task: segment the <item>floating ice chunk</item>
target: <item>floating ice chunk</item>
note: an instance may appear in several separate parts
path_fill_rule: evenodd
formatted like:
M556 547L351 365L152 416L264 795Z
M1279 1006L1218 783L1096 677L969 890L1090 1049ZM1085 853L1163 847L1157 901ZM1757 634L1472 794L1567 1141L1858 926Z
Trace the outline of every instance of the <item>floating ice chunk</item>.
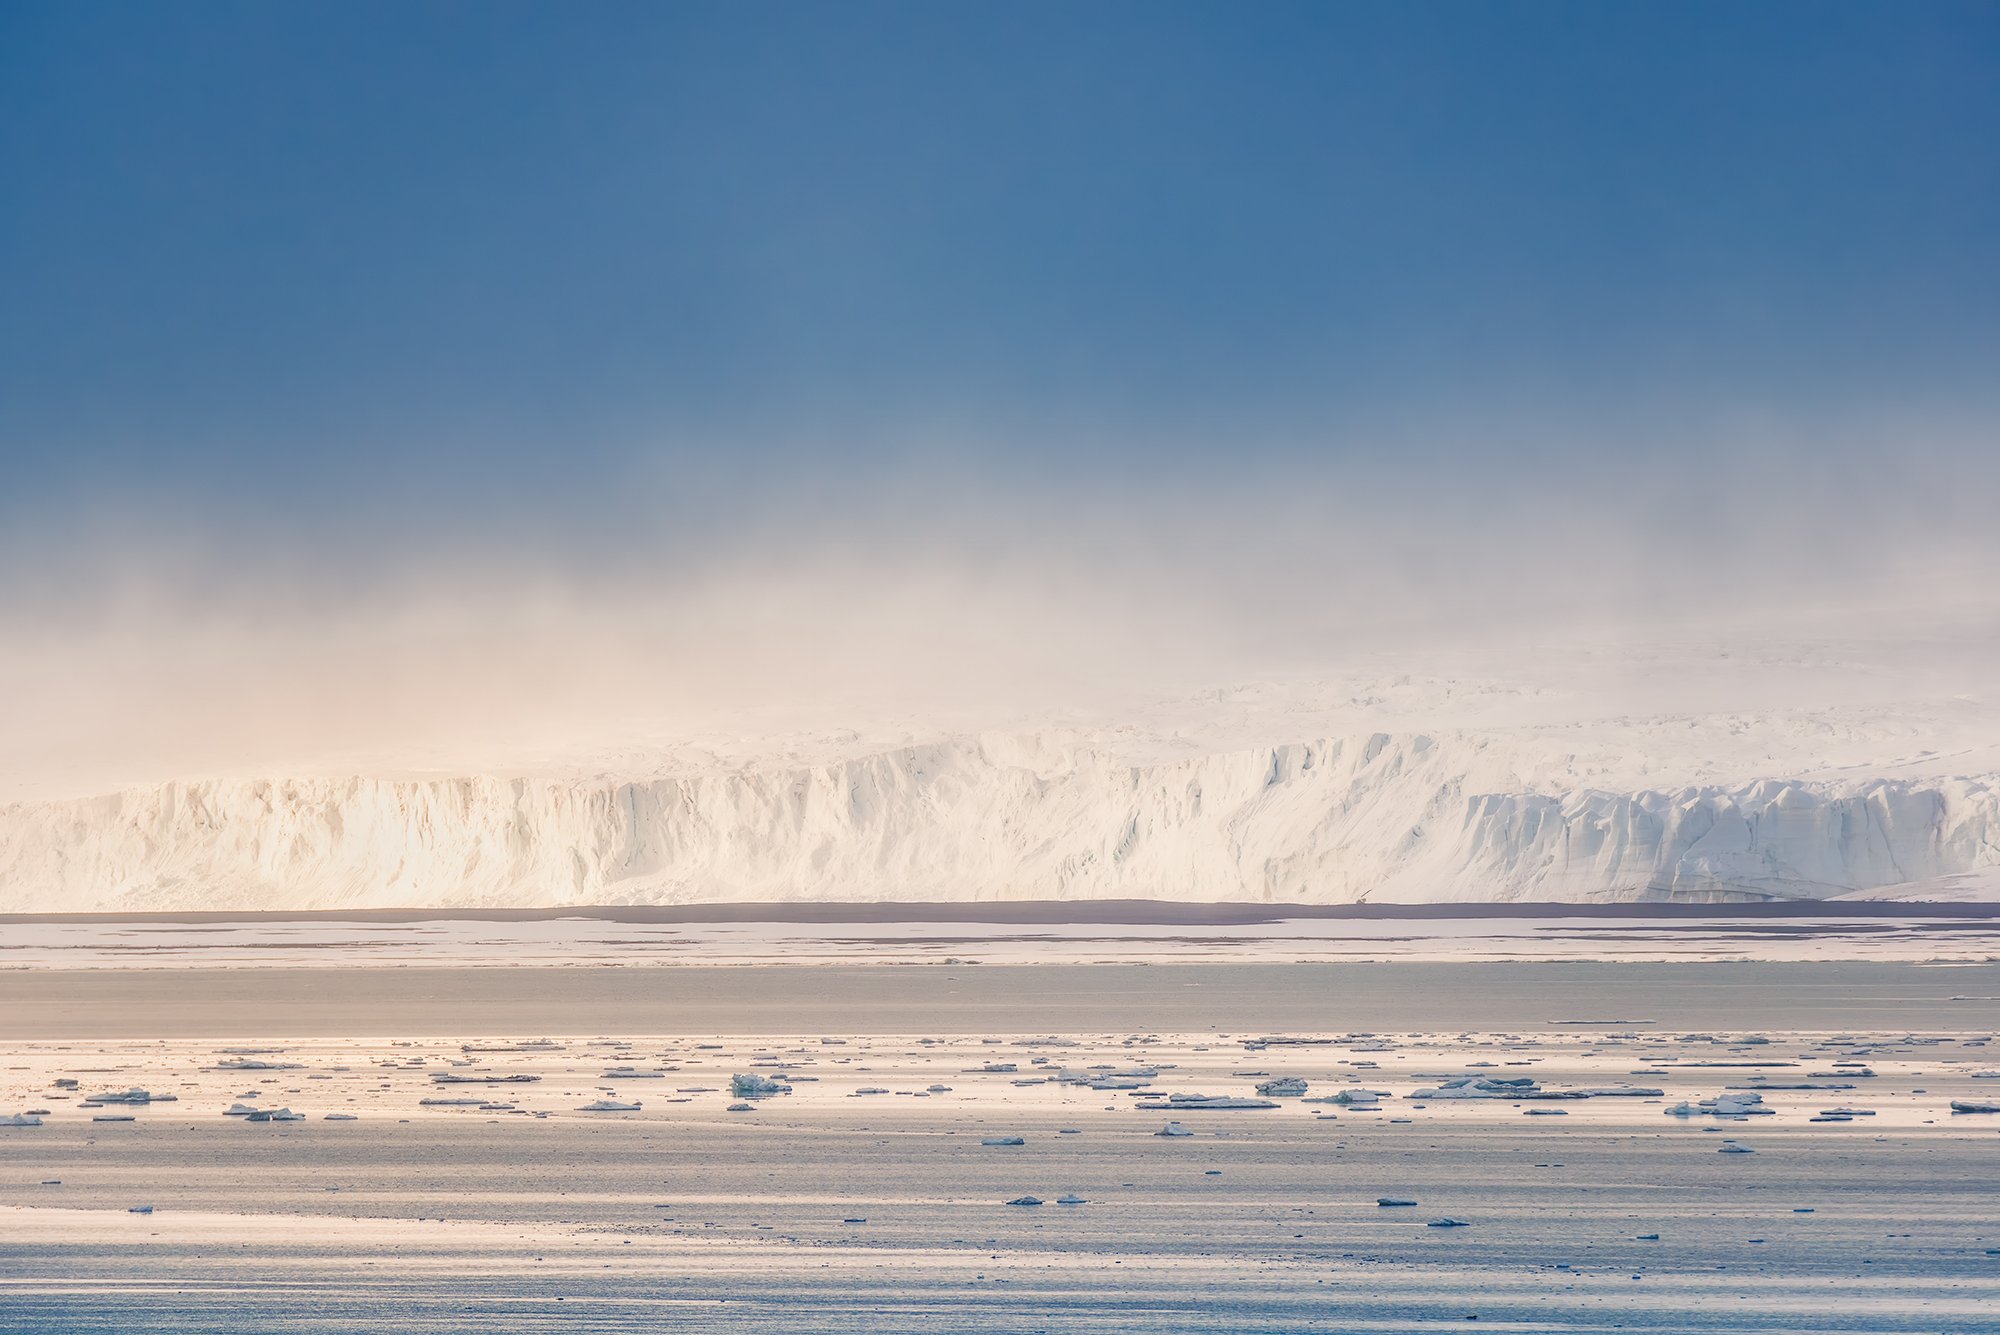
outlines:
M1712 1116L1723 1118L1743 1118L1751 1116L1774 1115L1774 1110L1763 1106L1762 1094L1744 1091L1726 1093L1695 1103L1684 1101L1663 1110L1664 1115L1679 1117Z
M1469 1222L1449 1217L1429 1221L1427 1226L1433 1228L1456 1228L1469 1226Z
M0 1118L0 1126L9 1127L32 1127L44 1125L42 1117L34 1114L13 1114Z
M236 1058L220 1062L212 1069L216 1071L269 1071L303 1069L302 1064L259 1060L248 1058Z
M530 1074L480 1075L464 1075L451 1072L433 1072L430 1077L434 1082L442 1084L514 1084L539 1082L542 1076Z
M1304 1079L1293 1077L1287 1077L1269 1080L1255 1086L1257 1094L1268 1098L1301 1097L1307 1093L1308 1085Z
M1764 1108L1761 1094L1750 1092L1736 1092L1723 1094L1703 1103L1717 1116L1769 1115L1771 1110Z
M1731 1142L1718 1148L1718 1153L1746 1154L1755 1152L1751 1147Z
M633 1112L642 1110L642 1105L636 1101L628 1103L610 1099L598 1099L589 1104L580 1106L576 1111L593 1112Z
M1961 1100L1953 1100L1950 1105L1952 1112L1959 1113L2000 1114L2000 1102Z
M1025 1207L1041 1206L1044 1202L1040 1199L1031 1195L1025 1195L1006 1202L1007 1205Z
M1413 1207L1418 1204L1415 1199L1392 1197L1382 1197L1377 1200L1378 1207Z
M1025 1144L1024 1138L1016 1136L986 1137L981 1142L983 1146L992 1147L1021 1146Z
M1466 1076L1443 1082L1435 1088L1414 1090L1410 1097L1414 1099L1500 1099L1544 1096L1531 1077L1504 1077Z
M1077 1206L1086 1203L1086 1199L1073 1193L1067 1193L1057 1198L1056 1204L1064 1206Z
M1154 1134L1161 1137L1186 1137L1193 1136L1193 1132L1178 1121L1170 1121Z
M768 1097L791 1092L788 1086L778 1081L755 1074L738 1074L731 1077L731 1093L739 1099L752 1099Z

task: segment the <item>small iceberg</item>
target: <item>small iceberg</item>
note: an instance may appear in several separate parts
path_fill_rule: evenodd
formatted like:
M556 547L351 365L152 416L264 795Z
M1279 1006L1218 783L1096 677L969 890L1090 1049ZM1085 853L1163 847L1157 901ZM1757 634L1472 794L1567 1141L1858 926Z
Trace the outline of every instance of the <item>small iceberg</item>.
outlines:
M1029 1207L1039 1206L1044 1203L1041 1199L1030 1195L1025 1195L1006 1202L1008 1206Z
M755 1099L790 1093L790 1088L781 1082L754 1074L738 1074L731 1077L731 1093L738 1099Z
M1378 1207L1414 1207L1419 1203L1414 1199L1393 1197L1382 1197L1377 1200Z
M1451 1217L1444 1217L1429 1222L1427 1226L1431 1228L1457 1228L1469 1226L1468 1222Z
M575 1110L585 1112L634 1112L642 1110L642 1105L637 1102L625 1102L609 1099L598 1099L589 1104L580 1106Z
M44 1125L42 1117L34 1114L14 1114L0 1118L0 1126L11 1127L32 1127Z
M1255 1086L1256 1093L1261 1097L1274 1098L1304 1097L1308 1089L1308 1084L1304 1079L1291 1077L1268 1080Z
M1751 1147L1734 1143L1730 1143L1722 1146L1718 1149L1717 1153L1740 1154L1747 1154L1755 1152Z
M1153 1134L1160 1137L1188 1137L1194 1134L1191 1130L1178 1121L1169 1121L1166 1125Z
M1086 1199L1073 1193L1067 1193L1057 1198L1056 1204L1063 1206L1078 1206L1086 1203Z
M1961 1100L1953 1100L1950 1104L1951 1110L1955 1113L1982 1114L2000 1114L2000 1102Z

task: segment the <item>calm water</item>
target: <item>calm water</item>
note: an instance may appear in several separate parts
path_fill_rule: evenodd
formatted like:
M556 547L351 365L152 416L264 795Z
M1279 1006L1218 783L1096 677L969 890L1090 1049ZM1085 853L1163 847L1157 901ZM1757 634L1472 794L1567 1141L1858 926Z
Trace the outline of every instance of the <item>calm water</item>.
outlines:
M2000 966L1925 967L1894 964L1398 964L1116 966L1118 965L618 968L323 968L0 971L0 1038L494 1034L1033 1033L1055 1029L1200 1030L1531 1028L1564 1019L1646 1019L1678 1028L1907 1030L2000 1028Z

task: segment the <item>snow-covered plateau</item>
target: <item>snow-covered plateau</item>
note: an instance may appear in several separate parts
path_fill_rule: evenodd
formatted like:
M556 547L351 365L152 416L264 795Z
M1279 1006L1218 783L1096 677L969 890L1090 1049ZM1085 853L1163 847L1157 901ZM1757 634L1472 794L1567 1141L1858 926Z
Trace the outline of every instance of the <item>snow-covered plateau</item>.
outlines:
M1005 721L880 718L860 731L764 730L737 722L701 733L639 726L563 747L521 745L534 763L410 755L126 783L100 793L30 793L0 809L0 910L25 912L793 901L910 901L1131 898L1292 903L1989 897L2000 884L2000 713L1981 691L1985 642L1906 637L1891 645L1818 640L1563 648L1440 676L1386 659L1323 675L1154 694L1134 705Z

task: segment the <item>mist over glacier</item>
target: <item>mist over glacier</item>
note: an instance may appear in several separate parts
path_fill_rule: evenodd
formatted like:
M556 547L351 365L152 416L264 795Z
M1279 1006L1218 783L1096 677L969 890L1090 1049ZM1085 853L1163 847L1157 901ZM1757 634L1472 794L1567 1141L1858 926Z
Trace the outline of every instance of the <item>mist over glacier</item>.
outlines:
M1 661L11 746L0 813L0 907L20 911L825 900L1128 898L1286 902L1820 898L1854 893L1977 894L2000 865L2000 718L1987 677L1998 635L1984 543L1960 530L1892 526L1895 497L1844 497L1877 541L1857 551L1821 491L1713 506L1697 524L1676 507L1620 512L1582 485L1486 506L1468 483L1410 495L1406 481L1356 478L1344 489L1269 484L1077 497L914 493L867 515L775 510L698 550L640 533L608 559L591 544L408 548L376 570L316 569L310 544L278 545L262 569L183 539L127 544L155 558L72 575L66 598L13 597Z

